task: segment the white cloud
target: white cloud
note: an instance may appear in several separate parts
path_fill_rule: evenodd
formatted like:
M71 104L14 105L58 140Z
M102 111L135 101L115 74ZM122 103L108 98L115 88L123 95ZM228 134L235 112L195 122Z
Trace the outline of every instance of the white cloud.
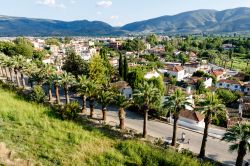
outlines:
M114 16L110 16L110 19L119 19L119 16L113 15Z
M112 6L112 1L108 0L102 0L104 1L100 1L96 3L96 6L106 8Z
M76 2L76 0L70 0L71 5L72 4L75 4Z
M63 3L57 3L57 1L55 0L39 0L35 2L40 5L44 5L50 7L67 8L66 7Z

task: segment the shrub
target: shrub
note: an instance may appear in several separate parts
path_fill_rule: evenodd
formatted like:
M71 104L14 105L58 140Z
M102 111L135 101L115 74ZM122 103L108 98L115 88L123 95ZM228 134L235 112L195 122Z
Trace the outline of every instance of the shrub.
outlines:
M73 120L77 118L78 114L79 113L81 112L78 102L74 101L73 102L66 104L61 110L61 115L63 119L66 119Z
M35 85L33 88L33 89L29 95L29 99L32 101L34 101L40 103L44 102L45 97L45 93L41 86Z

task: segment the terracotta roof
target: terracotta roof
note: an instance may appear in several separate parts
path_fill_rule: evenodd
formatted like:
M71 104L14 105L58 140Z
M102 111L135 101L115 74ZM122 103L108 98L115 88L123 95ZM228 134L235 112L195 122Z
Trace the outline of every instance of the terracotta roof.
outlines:
M203 120L204 119L204 115L201 114L201 113L193 111L187 110L182 110L180 113L180 115L181 117L196 121L197 122L199 122Z
M236 80L222 79L223 80L219 80L218 83L226 83L238 85L242 85L242 83L240 81Z
M212 70L210 73L215 76L216 76L216 77L224 74L226 72L222 69L217 69L219 70Z
M183 71L184 69L182 66L176 65L171 67L169 66L165 66L165 69L170 71L177 72Z

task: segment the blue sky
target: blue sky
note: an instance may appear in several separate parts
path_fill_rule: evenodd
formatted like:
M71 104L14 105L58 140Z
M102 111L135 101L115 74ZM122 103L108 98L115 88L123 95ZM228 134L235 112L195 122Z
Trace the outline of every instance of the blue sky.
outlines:
M1 3L0 8L0 15L19 16L37 18L43 18L56 19L68 21L77 20L81 20L85 19L90 20L97 20L104 21L110 24L116 26L120 26L132 22L156 17L166 15L171 15L186 11L194 10L199 9L212 9L221 10L230 8L241 7L250 7L250 0L0 0Z

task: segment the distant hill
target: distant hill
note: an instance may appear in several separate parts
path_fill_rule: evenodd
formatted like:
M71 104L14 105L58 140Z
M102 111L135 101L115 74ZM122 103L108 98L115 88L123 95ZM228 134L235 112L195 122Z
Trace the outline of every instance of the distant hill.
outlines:
M243 32L250 31L250 8L236 8L220 11L203 9L194 11L186 12L171 16L164 16L143 21L136 22L128 24L122 27L113 27L106 23L99 21L94 21L92 22L85 20L68 22L55 20L38 19L34 19L19 17L0 16L0 36L95 36L118 35L122 35L128 33L165 33L169 34L184 33L197 33L206 32L210 33L235 32Z
M123 33L123 32L118 29L113 27L106 23L99 21L95 21L91 22L86 20L78 21L67 22L55 20L38 19L34 19L19 17L0 16L0 36L89 36L112 35L119 35Z
M156 18L138 22L133 23L125 25L120 29L132 32L157 33L194 33L209 32L213 33L228 32L233 32L250 31L250 8L236 8L234 9L230 9L222 11L210 10L199 10L181 13L176 15L170 16L164 16Z

